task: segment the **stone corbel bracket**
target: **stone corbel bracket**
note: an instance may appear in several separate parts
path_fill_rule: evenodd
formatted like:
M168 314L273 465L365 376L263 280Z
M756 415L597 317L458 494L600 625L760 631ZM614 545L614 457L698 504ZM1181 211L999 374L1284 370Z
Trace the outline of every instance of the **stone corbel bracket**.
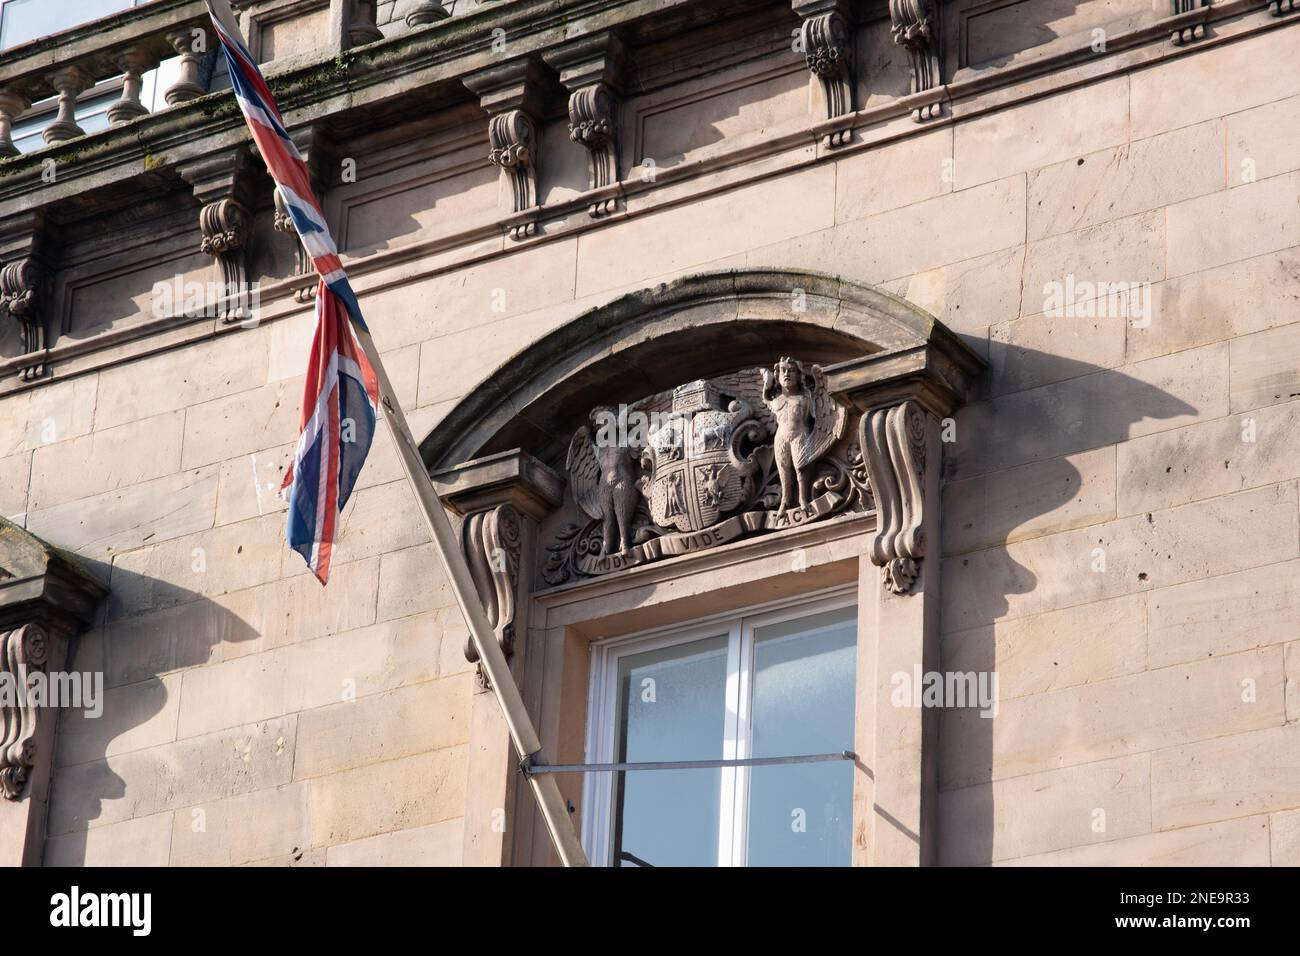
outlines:
M14 217L0 224L0 290L0 302L10 319L19 325L21 354L32 356L30 364L24 364L18 372L22 381L38 380L46 374L45 356L51 342L47 341L47 317L50 271L45 253L51 244L46 220L38 210Z
M246 249L252 226L252 186L253 168L248 147L240 147L232 151L217 152L177 167L179 174L191 187L200 204L199 223L201 233L200 250L215 259L219 267L224 295L215 305L217 315L225 322L243 321L249 317Z
M792 0L793 11L802 18L801 43L809 70L817 77L823 89L828 121L854 112L856 79L853 4L846 0ZM852 134L849 128L831 131L825 140L827 147L837 147L849 142Z
M588 205L589 216L599 219L618 210L619 196L610 194L622 178L619 163L619 119L625 58L624 46L613 32L592 35L543 55L547 64L559 72L561 84L569 91L570 139L588 152L589 190L603 192Z
M323 209L328 177L325 171L334 158L333 142L319 126L310 126L291 130L290 135L306 163L313 190ZM278 189L273 189L274 212L273 229L291 236L295 244L295 258L293 284L293 298L299 302L309 302L315 297L318 283L312 259L300 239Z
M527 57L474 73L464 79L465 85L480 98L480 103L489 115L490 162L500 167L510 186L513 213L523 213L538 207L537 173L538 145L545 75L543 67L535 60ZM510 239L519 241L537 233L536 218L530 216L509 226Z
M937 515L926 512L936 508L941 446L939 439L940 423L964 403L985 363L947 328L935 323L925 345L878 353L824 369L826 386L837 399L860 412L859 439L878 516L877 528L870 546L870 559L881 569L885 587L896 595L910 592L920 573L922 560L937 542L928 541L927 528L938 529Z
M1297 0L1269 0L1269 4L1271 11L1271 15L1275 17L1280 17L1286 14L1295 12L1300 8L1297 4Z
M55 673L65 670L76 638L91 626L107 589L70 555L52 547L6 519L0 518L0 678L10 690L0 703L3 721L0 730L0 795L11 805L0 816L0 866L40 864L58 712L50 706L54 701L29 698L26 691L28 677L36 672Z
M537 523L557 507L563 498L563 481L553 471L520 449L474 460L431 477L445 505L462 517L462 547L482 605L506 656L513 657L516 647L518 609L522 602L523 590L534 577L531 549L535 546ZM466 658L476 664L479 658L471 640L465 647ZM480 665L478 673L480 687L486 688L486 677Z
M909 54L911 71L911 88L913 95L938 90L942 85L942 45L941 32L942 12L940 0L890 0L891 33L896 44L903 47ZM915 107L912 113L913 120L919 122L940 117L942 113L942 99Z

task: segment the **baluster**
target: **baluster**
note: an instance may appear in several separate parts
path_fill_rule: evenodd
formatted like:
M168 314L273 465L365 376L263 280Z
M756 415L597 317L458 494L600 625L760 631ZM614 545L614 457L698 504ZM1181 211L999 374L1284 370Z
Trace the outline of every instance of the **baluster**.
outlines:
M73 65L62 68L50 75L49 82L58 93L58 113L56 118L42 133L44 139L47 144L54 145L84 135L84 131L77 125L75 117L76 100L79 94L93 84L92 78L80 67Z
M111 124L119 124L148 113L148 110L140 100L142 85L142 74L155 65L145 51L137 47L130 47L115 56L115 63L124 73L123 87L120 99L109 108L107 115Z
M436 22L447 18L451 15L438 0L420 0L406 15L405 20L409 28Z
M0 89L0 156L6 157L19 155L20 151L13 142L11 136L12 126L30 106L30 101L23 95L13 90L7 89Z
M181 71L178 80L165 93L165 100L170 105L175 105L189 101L203 95L207 92L199 81L199 70L202 53L195 51L195 29L184 29L167 33L167 39L181 59Z

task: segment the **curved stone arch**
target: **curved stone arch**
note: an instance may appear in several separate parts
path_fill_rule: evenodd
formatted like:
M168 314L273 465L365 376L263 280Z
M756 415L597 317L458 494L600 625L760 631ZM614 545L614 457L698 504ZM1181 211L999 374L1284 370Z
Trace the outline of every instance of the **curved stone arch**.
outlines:
M635 400L686 381L770 361L786 353L808 361L830 364L875 355L903 354L933 343L980 361L930 313L871 285L817 272L770 269L742 269L697 274L627 294L584 313L520 351L460 402L420 444L426 466L434 473L477 457L523 447L543 461L560 460L576 426L594 405Z

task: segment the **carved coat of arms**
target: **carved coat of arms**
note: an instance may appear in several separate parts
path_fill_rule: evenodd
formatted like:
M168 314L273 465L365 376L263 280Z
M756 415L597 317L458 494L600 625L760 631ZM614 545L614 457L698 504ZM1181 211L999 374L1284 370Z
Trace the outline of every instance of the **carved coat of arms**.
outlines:
M664 557L716 546L746 534L776 530L871 506L861 451L846 439L848 412L826 392L820 369L784 357L770 368L751 368L712 379L693 381L626 406L597 408L572 438L566 462L572 498L589 523L564 527L551 551L542 575L549 584L611 572Z

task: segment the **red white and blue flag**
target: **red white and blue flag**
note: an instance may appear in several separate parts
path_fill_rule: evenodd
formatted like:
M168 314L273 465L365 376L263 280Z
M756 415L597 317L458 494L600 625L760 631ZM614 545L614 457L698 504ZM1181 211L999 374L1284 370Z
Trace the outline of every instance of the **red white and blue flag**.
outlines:
M297 449L281 490L289 502L287 534L290 547L301 554L322 584L327 582L338 517L349 498L373 440L379 396L377 376L357 338L357 330L367 329L320 207L312 191L307 165L285 129L278 107L252 55L245 46L226 0L205 0L228 64L231 84L254 141L278 189L284 205L320 277L316 301L316 327L308 366Z

